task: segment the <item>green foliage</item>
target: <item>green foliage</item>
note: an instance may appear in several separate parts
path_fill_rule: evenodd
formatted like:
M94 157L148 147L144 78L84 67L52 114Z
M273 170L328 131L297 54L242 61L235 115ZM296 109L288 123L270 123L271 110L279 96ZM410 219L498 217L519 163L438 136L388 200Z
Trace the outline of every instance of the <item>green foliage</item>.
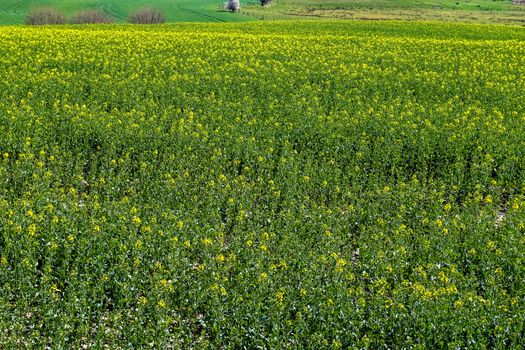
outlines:
M0 95L0 348L276 348L422 348L520 349L524 347L525 281L525 168L524 31L514 27L412 23L325 22L231 24L91 27L85 29L8 27L1 30Z

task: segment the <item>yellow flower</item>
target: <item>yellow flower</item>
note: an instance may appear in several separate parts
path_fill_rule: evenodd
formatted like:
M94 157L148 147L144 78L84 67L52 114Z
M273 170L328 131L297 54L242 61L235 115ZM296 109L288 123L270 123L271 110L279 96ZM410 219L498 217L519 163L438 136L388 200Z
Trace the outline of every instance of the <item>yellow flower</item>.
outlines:
M36 225L34 224L30 224L32 225L29 225L28 229L28 233L30 237L31 237L35 236L36 232Z
M137 226L139 226L141 223L141 219L139 217L135 216L132 219L133 224Z
M268 277L267 273L263 272L259 275L258 281L259 279L259 282L261 282L265 281Z
M284 293L283 291L279 291L275 294L275 298L278 303L282 303L284 299Z

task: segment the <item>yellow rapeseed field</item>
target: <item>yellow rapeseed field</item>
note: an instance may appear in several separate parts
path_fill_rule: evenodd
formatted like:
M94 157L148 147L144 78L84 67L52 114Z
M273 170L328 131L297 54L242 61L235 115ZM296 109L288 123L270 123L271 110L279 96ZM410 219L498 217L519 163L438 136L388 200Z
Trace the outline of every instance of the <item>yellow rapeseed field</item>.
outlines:
M274 349L523 348L525 344L525 31L521 27L395 22L290 21L241 24L183 24L146 27L126 26L0 27L0 348L181 348Z

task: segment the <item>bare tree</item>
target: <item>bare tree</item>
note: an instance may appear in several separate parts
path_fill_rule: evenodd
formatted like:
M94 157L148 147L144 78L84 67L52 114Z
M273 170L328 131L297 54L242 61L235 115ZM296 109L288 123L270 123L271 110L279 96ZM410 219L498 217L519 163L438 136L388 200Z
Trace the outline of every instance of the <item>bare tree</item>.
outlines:
M44 25L61 24L65 24L66 20L64 15L56 9L48 7L43 7L45 8L40 8L32 9L28 15L27 15L25 23L29 25Z
M76 13L72 19L71 22L75 24L86 24L107 23L111 23L114 21L105 14L105 13L99 10L86 10Z
M129 15L128 21L129 23L138 24L157 24L164 23L166 20L164 14L160 10L152 8L142 8Z

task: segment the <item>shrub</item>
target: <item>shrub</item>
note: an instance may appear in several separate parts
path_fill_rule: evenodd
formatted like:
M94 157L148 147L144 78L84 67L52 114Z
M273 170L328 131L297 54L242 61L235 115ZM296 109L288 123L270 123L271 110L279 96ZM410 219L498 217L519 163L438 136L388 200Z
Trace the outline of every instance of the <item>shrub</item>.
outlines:
M138 24L159 24L165 22L165 16L160 10L152 8L142 8L129 15L128 21L129 23Z
M66 23L65 17L62 13L57 10L53 8L38 8L31 10L26 19L25 23L29 25L43 25L62 24Z
M260 2L261 6L265 6L270 4L271 2L271 0L260 0Z
M227 9L228 10L232 12L236 12L240 11L240 4L239 0L228 0L226 7Z
M87 10L76 13L72 19L71 22L75 24L88 24L107 23L111 23L114 21L103 12L99 10Z

